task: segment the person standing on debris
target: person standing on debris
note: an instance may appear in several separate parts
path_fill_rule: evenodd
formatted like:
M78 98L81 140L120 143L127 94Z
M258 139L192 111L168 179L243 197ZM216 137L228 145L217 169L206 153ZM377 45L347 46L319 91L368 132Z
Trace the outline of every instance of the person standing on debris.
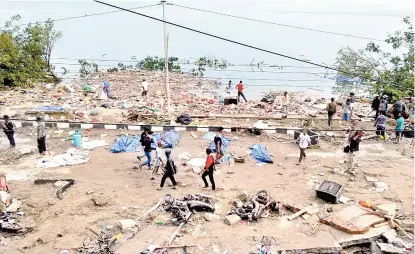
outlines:
M286 114L288 113L288 106L290 102L290 98L287 92L285 91L283 96L282 103L282 112Z
M151 180L154 180L158 173L158 171L160 167L164 167L164 164L162 158L162 148L163 146L161 141L158 141L158 145L156 149L156 158L154 170L153 169Z
M161 187L157 189L160 190L163 188L165 181L167 178L168 177L171 181L173 185L172 189L176 189L176 186L177 184L175 180L174 176L177 172L177 168L172 158L171 157L171 150L167 150L165 151L166 159L166 163L163 176L161 180L160 186Z
M107 97L108 98L110 98L110 83L107 81L105 81L103 86L103 90Z
M376 119L376 121L374 127L378 128L376 130L377 139L379 139L379 135L380 137L381 135L386 143L385 128L386 130L386 121L387 119L383 112L380 112L379 116Z
M306 158L306 154L305 151L310 144L311 144L311 140L309 136L306 128L304 128L302 133L301 133L297 139L297 142L299 142L300 154L299 163L298 161L297 165L301 165L300 164L303 158L305 159Z
M351 100L348 98L345 103L344 102L342 107L343 109L343 113L342 120L345 121L349 121L351 120L352 110L351 104Z
M244 88L242 81L240 81L236 86L236 87L238 90L238 94L237 98L239 103L240 101L240 96L242 96L242 97L245 101L246 103L247 101L247 100L243 92Z
M216 149L216 158L215 163L219 163L219 161L224 155L222 139L222 133L224 128L223 127L219 127L216 136L214 137L214 141Z
M143 166L147 165L149 170L153 169L152 168L151 161L152 163L152 158L151 154L152 150L151 145L154 141L152 137L153 132L151 131L149 131L146 135L143 140L144 152L147 159L148 160L144 162L139 166L140 170Z
M334 101L336 100L333 98L331 98L331 102L330 103L329 102L327 106L328 116L328 126L331 127L332 125L333 114L334 116L336 113L337 105Z
M212 186L212 190L214 190L216 189L213 175L214 174L215 166L215 160L213 156L211 155L212 151L209 147L206 151L207 156L206 163L204 168L199 174L199 175L202 174L202 179L204 183L204 187L202 188L207 188L209 187L208 183L206 179L206 176L209 176L209 179Z
M384 116L387 116L387 112L388 106L387 96L385 95L384 95L382 100L380 104L380 113L383 113Z
M46 131L45 124L41 117L39 115L36 119L37 125L37 144L40 156L41 155L45 155L46 149Z
M6 135L8 139L10 144L10 148L15 148L16 144L15 143L14 137L15 127L13 123L10 120L8 115L4 115L3 117L5 121L4 125L3 130Z
M402 99L398 100L394 105L394 119L397 120L398 120L399 116L400 113L403 117L403 114L406 110L405 104L402 101Z
M356 101L354 93L352 91L350 94L350 107L352 111L354 109L355 99Z
M395 130L396 138L395 143L397 144L399 143L403 133L404 127L404 123L405 123L404 119L401 112L400 114L399 112L398 117L398 118L396 122L396 126Z
M142 95L144 98L146 103L147 103L147 99L148 89L149 84L144 78L142 84L143 92L142 90Z
M375 96L375 98L373 99L371 107L372 108L371 112L365 117L367 118L369 114L371 114L374 110L376 113L375 118L376 120L379 114L380 106L380 101L379 96Z

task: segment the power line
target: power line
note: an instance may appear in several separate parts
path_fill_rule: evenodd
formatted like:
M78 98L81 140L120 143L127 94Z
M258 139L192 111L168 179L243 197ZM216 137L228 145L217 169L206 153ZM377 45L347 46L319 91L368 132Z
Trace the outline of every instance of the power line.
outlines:
M297 61L316 66L332 70L352 76L362 78L381 83L386 83L383 81L379 80L362 76L362 74L358 74L354 73L346 72L336 68L321 64L316 63L309 61L304 60L294 57L264 49L236 41L219 36L191 28L174 23L166 21L150 16L130 10L110 4L106 3L96 0L94 0L95 2L115 8L141 16L161 22L187 30L201 34L211 37L243 46L249 48L264 52L282 57Z
M344 36L361 39L377 41L381 41L384 42L384 40L366 37L347 34L334 32L327 31L315 29L296 26L278 23L274 22L266 21L250 18L239 16L222 13L196 8L170 3L167 4L170 5L197 11L215 14L218 15L247 20L256 22L269 24L274 25L281 26L298 29L316 32L324 33L328 34Z
M88 14L77 16L67 17L56 19L51 19L50 21L56 22L57 21L71 20L74 19L90 17L95 16L110 14L111 13L121 12L124 10L118 10L116 11L112 11L97 13ZM50 20L45 20L47 21L39 21L30 23L22 24L18 24L15 26L26 26L31 24L42 23L48 22ZM130 10L145 8L160 5L160 3L156 4L155 4L137 7L131 8ZM2 27L0 27L0 29L6 27L4 26Z

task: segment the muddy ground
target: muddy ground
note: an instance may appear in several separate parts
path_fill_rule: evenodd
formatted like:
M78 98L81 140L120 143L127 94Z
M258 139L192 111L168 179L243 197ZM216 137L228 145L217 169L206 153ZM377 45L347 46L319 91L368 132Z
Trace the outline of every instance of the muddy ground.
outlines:
M41 169L35 167L38 154L25 155L0 165L0 172L6 173L10 191L13 197L24 202L20 210L25 213L18 223L34 230L24 235L13 236L1 232L0 253L58 253L65 249L72 253L82 246L86 236L95 237L93 231L99 232L103 228L108 228L116 235L120 230L117 225L119 219L133 219L139 221L142 215L168 193L180 198L187 194L206 194L217 198L221 221L205 221L202 213L194 214L173 244L199 244L204 250L192 248L189 253L222 253L226 250L230 253L258 253L256 246L264 235L275 237L279 249L285 249L332 246L335 240L332 228L318 223L313 217L308 221L298 218L290 222L284 217L263 218L257 223L240 223L231 226L224 224L223 219L231 206L229 202L243 190L253 193L262 189L268 190L276 200L302 207L315 203L322 212L331 206L335 211L341 209L342 204L332 205L316 198L314 188L315 184L325 179L344 185L344 195L355 201L368 200L375 204L396 202L399 213L406 213L413 217L414 201L414 170L413 151L408 142L398 145L388 142L367 141L362 143L357 159L357 176L335 174L336 170L345 167L342 146L325 143L318 149L308 149L307 158L302 165L297 166L299 151L289 135L277 134L275 140L265 136L252 136L245 134L227 134L233 139L229 151L243 156L252 144L260 143L266 146L275 163L258 166L250 156L244 164L236 163L232 169L227 165L219 165L220 172L214 176L219 190L214 192L200 188L202 180L186 166L180 166L176 179L181 183L176 191L166 186L164 190L157 191L160 179L150 180L150 171L137 169L136 153L111 154L108 146L95 149L89 152L90 161L86 164L64 167ZM140 228L136 236L127 241L121 237L116 253L138 253L151 244L162 244L177 227L173 225L155 225L160 221L169 221L164 214L152 220L139 222ZM203 133L197 133L197 139L182 131L180 144L172 151L177 164L182 165L176 156L187 151L194 157L203 157L208 141L202 139ZM55 198L56 187L47 185L34 185L34 178L76 179L75 185L69 188L62 201ZM57 138L57 130L49 129L47 144L51 155L62 153L72 146L70 141L61 141L67 134L67 129ZM103 138L111 145L120 133L137 134L131 131L115 131L93 130L86 133L90 140ZM18 149L22 147L35 147L34 129L23 128L18 130L17 139ZM377 193L366 180L365 176L375 177L389 185L389 190ZM0 156L7 156L7 139L0 135ZM101 206L95 205L90 199L99 195L109 202ZM320 224L315 234L311 232L315 224ZM170 253L184 253L180 251Z

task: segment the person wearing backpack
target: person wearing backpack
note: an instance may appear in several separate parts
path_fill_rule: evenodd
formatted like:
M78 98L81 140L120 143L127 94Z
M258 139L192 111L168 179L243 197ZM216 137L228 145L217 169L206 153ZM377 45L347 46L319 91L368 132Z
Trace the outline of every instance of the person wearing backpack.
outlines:
M335 99L333 98L331 98L331 102L330 103L329 102L327 106L328 116L328 126L330 127L332 126L332 122L333 116L334 115L336 114L336 110L337 106L335 102L334 103Z
M15 148L16 145L15 142L14 138L15 126L10 120L8 115L4 115L3 117L5 121L4 125L3 130L7 137L10 143L10 148Z
M206 176L209 176L209 179L212 186L212 190L213 190L217 189L215 187L214 177L213 176L215 168L215 158L211 155L212 151L209 147L206 151L207 156L206 163L204 169L198 174L202 174L202 179L205 185L203 188L209 188L208 183L206 179Z
M160 190L163 188L165 181L167 178L168 177L171 181L173 185L172 189L176 189L177 182L175 180L174 176L177 172L177 168L172 158L171 157L171 151L170 149L165 151L166 158L166 162L164 170L164 173L161 180L160 186L161 187L156 190Z

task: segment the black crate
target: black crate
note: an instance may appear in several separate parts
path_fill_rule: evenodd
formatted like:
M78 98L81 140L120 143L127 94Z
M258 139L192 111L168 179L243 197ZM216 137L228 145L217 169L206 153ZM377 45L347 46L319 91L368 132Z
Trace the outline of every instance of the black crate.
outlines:
M321 199L327 202L334 203L338 203L339 198L343 195L343 185L341 185L337 183L325 180L324 180L316 191L316 196Z

